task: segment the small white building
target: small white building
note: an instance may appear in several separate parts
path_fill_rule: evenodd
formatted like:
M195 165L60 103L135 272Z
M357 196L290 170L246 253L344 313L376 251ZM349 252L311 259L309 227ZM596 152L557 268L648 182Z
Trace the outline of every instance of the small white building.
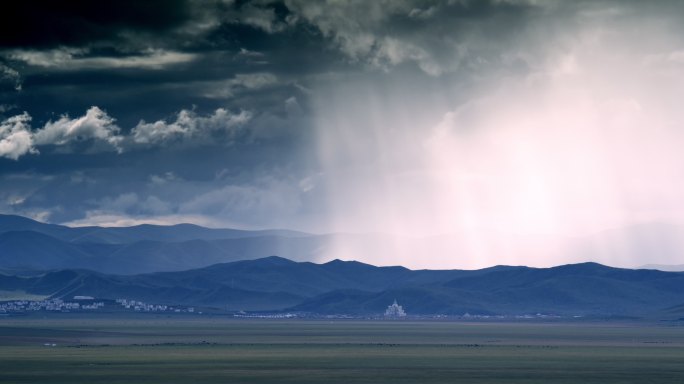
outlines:
M401 305L398 305L397 301L395 299L393 304L389 305L385 312L384 316L387 317L405 317L406 313Z

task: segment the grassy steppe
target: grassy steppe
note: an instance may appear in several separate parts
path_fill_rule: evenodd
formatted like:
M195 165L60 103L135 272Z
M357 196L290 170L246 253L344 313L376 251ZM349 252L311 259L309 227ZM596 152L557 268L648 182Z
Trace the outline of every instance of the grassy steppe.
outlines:
M156 318L150 316L129 319L81 318L57 319L0 320L0 383L381 383L386 382L405 383L684 383L684 327L641 324L471 323L436 322L324 321L273 321L263 320L241 321L220 319ZM57 343L56 347L44 347L44 342Z

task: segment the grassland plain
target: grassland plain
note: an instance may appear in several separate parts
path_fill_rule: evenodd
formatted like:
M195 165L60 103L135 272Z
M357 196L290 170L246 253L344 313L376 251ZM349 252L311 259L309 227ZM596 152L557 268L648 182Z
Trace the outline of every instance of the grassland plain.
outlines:
M118 318L66 316L47 318L0 318L0 383L395 383L684 383L684 326L641 323L502 323L378 321L239 320L215 318L135 316Z

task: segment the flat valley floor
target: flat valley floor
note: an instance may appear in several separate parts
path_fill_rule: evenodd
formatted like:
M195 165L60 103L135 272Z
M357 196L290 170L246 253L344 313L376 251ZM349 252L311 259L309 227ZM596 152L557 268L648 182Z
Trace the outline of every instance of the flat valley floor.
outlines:
M124 317L66 315L44 318L0 318L0 383L376 383L684 383L684 326L676 323L623 323L487 322L405 321L241 320L221 318L140 316Z

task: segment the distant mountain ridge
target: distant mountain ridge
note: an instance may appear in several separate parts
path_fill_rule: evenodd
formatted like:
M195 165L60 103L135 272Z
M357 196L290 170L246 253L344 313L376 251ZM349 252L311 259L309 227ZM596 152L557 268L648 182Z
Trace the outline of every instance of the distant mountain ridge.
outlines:
M490 262L515 265L524 260L557 260L560 265L590 260L612 265L644 261L674 264L681 262L684 254L684 226L660 223L642 224L604 231L586 236L573 238L508 234L495 231L460 232L436 236L399 236L379 233L369 234L352 234L348 233L316 234L285 230L258 230L216 229L187 224L165 226L144 224L130 227L72 227L42 223L20 216L0 215L0 271L21 271L26 273L56 269L89 269L104 273L129 275L154 272L177 271L200 268L218 263L261 258L276 255L297 261L323 262L337 258L360 260L385 265L399 264L414 268L423 268L427 260L432 267L451 268L456 265L474 268ZM667 269L661 265L658 269Z
M380 267L353 261L329 260L333 244L350 244L348 255L393 260L394 238L386 235L317 235L285 230L248 231L229 229L211 229L188 224L169 226L142 225L122 228L88 227L73 228L39 222L19 216L0 215L0 290L67 298L82 295L107 299L126 298L161 304L208 306L231 310L294 311L327 314L379 314L396 298L410 314L523 314L542 313L569 316L645 316L684 317L684 273L668 272L652 269L619 269L593 263L570 264L549 268L498 266L475 270L413 270L398 266ZM592 243L601 250L607 239L629 237L634 247L624 252L646 252L649 243L676 245L678 227L630 228L624 231L608 231L605 236L578 243L579 254L591 255Z
M283 255L296 260L315 260L320 257L315 251L325 249L327 237L287 230L261 230L213 229L190 224L181 224L169 226L149 225L145 224L129 227L71 227L41 223L24 217L11 215L0 215L0 270L11 271L44 271L56 269L87 269L109 274L135 274L165 271L177 271L198 268L218 263L239 260L260 258L275 254Z
M310 236L310 234L302 232L289 230L249 230L208 228L192 224L160 225L144 224L127 227L103 227L95 226L73 227L39 222L22 216L0 214L0 233L19 231L31 231L44 234L66 242L90 243L123 244L146 240L159 242L166 241L213 240L265 236L276 236L291 237Z
M296 262L275 256L265 258L224 263L187 271L144 274L129 276L109 275L83 270L62 270L29 277L0 275L0 286L4 290L20 290L28 293L67 298L82 295L106 299L126 298L161 304L207 306L230 310L289 311L323 314L379 315L396 298L409 314L492 315L555 314L565 316L622 316L675 318L684 312L684 273L613 268L594 263L572 264L549 268L509 267L504 266L477 270L412 270L401 267L379 267L357 262L336 260L326 263Z

